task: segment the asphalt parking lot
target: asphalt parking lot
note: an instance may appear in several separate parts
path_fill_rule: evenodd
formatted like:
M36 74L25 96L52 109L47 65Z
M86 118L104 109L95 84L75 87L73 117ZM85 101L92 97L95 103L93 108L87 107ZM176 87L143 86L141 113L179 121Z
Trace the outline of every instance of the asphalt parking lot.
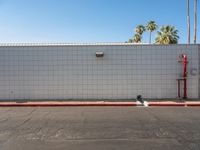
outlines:
M127 107L63 107L41 108L33 108L0 108L0 149L3 150L78 150L102 150L106 149L113 150L175 150L200 150L200 108L182 108L175 107L149 108Z

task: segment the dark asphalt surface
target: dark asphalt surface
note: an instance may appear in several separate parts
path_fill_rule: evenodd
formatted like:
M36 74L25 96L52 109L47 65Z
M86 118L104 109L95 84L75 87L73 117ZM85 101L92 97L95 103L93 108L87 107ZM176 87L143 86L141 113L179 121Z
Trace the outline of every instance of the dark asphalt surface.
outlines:
M148 108L126 107L59 107L55 108L0 108L0 150L200 150L200 108L179 108L175 107L163 108Z

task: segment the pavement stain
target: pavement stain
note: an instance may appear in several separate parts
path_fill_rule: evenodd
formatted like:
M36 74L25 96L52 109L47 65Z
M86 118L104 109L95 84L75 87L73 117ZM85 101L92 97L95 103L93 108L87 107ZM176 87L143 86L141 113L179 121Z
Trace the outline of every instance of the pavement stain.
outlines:
M146 109L134 108L115 108L111 107L109 108L63 108L59 109L49 108L36 108L30 111L17 109L12 110L12 118L16 118L4 122L6 126L0 131L0 145L17 144L28 145L32 143L37 143L41 146L45 145L48 147L47 143L51 144L56 143L65 143L69 141L68 145L76 145L78 141L87 142L89 146L92 143L98 143L98 141L102 141L102 143L126 143L130 144L134 142L143 143L140 141L143 141L150 145L160 141L162 146L166 142L176 145L180 149L197 149L200 137L200 129L198 120L194 120L193 117L197 118L196 114L200 112L198 109L193 109L185 120L176 121L176 114L179 118L181 112L183 116L185 112L181 109L180 114L177 108L172 109L165 109L161 114L159 109L150 108ZM174 116L167 117L169 110L172 115L174 110ZM10 116L9 111L3 119L9 118ZM167 148L163 147L163 150L170 149L170 144ZM184 122L184 126L180 126L182 122ZM12 146L14 150L16 146ZM182 109L188 109L187 107ZM24 114L20 112L26 112Z

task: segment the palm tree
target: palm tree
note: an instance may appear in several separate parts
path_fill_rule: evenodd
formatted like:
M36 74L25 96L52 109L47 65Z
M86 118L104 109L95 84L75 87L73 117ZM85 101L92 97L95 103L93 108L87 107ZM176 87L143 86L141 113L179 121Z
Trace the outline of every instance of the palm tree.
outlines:
M157 32L157 36L155 41L157 45L158 44L177 44L178 42L179 37L178 34L178 30L176 30L174 26L167 25L169 26L162 26L160 30L160 31Z
M136 34L134 35L133 39L129 39L126 43L140 43L142 39L142 35L146 30L146 28L142 25L138 25L135 29Z
M135 33L134 39L133 39L135 43L140 43L142 39L142 35L146 30L145 26L141 25L138 25L135 29L136 35Z
M140 35L142 35L146 30L146 29L143 25L139 25L135 28L135 32Z
M133 39L129 39L126 43L134 43L134 40Z
M196 44L196 40L197 28L197 0L194 0L194 44Z
M156 30L158 26L157 25L155 22L156 21L152 21L148 22L148 23L146 27L146 28L149 32L150 33L149 38L149 44L151 44L151 36L152 32Z
M141 43L141 40L142 38L140 34L135 34L133 40L134 43Z

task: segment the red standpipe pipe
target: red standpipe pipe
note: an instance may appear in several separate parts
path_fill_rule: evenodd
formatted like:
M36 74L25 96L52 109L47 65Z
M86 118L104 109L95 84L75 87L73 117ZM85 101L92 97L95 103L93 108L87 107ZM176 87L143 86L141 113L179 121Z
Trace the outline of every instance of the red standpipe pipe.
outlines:
M184 97L182 97L186 99L187 97L187 55L185 54L183 54L183 58L184 68L183 78L184 82Z
M178 78L178 98L180 98L181 97L180 92L180 80Z

